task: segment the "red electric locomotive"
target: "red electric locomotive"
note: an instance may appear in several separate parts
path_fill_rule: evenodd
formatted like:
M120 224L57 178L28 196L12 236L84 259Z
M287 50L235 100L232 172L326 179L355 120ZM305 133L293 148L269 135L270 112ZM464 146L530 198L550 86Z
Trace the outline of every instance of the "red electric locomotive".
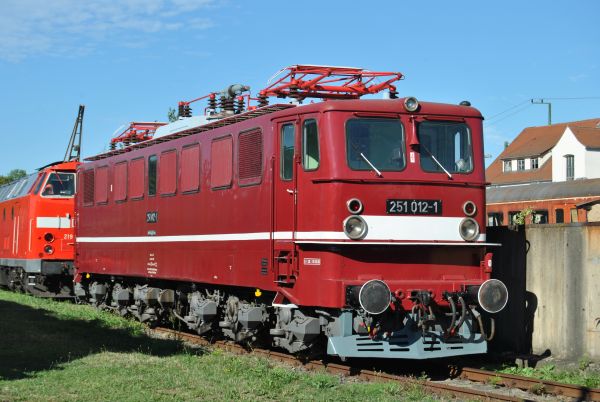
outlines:
M73 256L75 245L73 222L74 214L75 175L77 161L60 162L43 167L38 171L12 183L0 187L0 239L0 284L15 290L26 291L39 296L64 297L72 297Z
M180 102L178 122L152 127L153 138L91 157L77 169L82 191L76 197L77 217L76 296L152 324L175 317L198 333L217 332L236 341L264 340L291 352L322 350L341 357L370 357L422 359L486 352L491 324L480 313L495 313L504 308L508 297L505 285L491 278L491 254L486 252L485 219L485 187L481 114L467 103L452 105L420 102L411 97L398 99L393 82L403 77L398 73L377 73L354 68L295 66L286 69L277 81L259 93L257 107L245 107L251 98L245 85L233 85L223 92L207 95L208 105L203 116L191 116L190 102ZM290 104L267 104L270 96L293 98ZM387 99L358 99L386 89ZM301 104L307 98L322 98L324 102Z

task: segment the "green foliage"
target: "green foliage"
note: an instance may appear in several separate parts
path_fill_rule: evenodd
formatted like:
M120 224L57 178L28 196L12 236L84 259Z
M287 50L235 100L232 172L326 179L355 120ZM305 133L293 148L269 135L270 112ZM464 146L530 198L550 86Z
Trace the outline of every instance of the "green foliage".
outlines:
M177 110L173 109L174 108L169 108L167 116L169 122L174 122L178 120L178 115Z
M6 176L2 175L0 175L0 185L6 184L14 181L26 176L27 174L25 170L21 169L12 169Z
M523 225L525 224L528 217L532 216L535 212L532 207L526 207L518 213L513 217L513 223L519 225Z
M506 367L499 372L541 379L585 386L591 388L596 388L600 387L600 372L589 370L590 364L589 360L585 358L579 362L579 369L573 370L558 370L555 365L549 364L536 368L530 368Z

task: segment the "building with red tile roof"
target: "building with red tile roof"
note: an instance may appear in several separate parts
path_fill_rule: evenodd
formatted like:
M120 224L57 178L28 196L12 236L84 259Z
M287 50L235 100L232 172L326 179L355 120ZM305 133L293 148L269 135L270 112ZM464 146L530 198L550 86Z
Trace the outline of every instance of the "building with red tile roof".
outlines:
M486 177L490 185L488 189L488 224L506 224L512 222L512 218L520 211L531 207L535 212L528 222L533 223L562 223L588 221L590 217L598 215L596 209L600 209L600 165L600 118L525 128L504 150L486 170ZM572 185L560 187L564 182L574 181ZM567 194L570 190L574 194Z

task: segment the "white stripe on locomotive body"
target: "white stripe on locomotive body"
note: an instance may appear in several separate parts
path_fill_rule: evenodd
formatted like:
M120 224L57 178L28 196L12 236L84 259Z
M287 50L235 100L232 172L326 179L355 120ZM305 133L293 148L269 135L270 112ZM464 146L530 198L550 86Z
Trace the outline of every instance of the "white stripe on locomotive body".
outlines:
M56 229L60 229L71 228L71 219L64 217L37 217L36 222L36 227L39 228Z
M459 225L463 218L459 217L424 217L402 216L362 216L368 224L368 233L364 239L366 244L369 241L394 241L409 242L413 244L437 244L442 241L451 244L476 244L486 241L486 234L480 234L475 242L466 242L459 235ZM201 242L271 240L271 232L259 232L255 233L237 233L193 235L154 236L77 237L77 242L84 243L145 243L168 242ZM294 240L305 243L315 243L335 241L349 241L348 237L343 232L327 231L299 232L289 232L274 232L272 238L276 240ZM360 244L360 240L351 242L351 244Z

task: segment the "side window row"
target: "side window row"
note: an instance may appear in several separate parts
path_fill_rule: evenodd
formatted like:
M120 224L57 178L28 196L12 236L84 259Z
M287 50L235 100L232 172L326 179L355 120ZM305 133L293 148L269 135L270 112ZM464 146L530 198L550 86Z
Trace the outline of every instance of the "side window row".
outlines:
M199 143L185 145L179 152L175 149L168 150L156 155L119 162L114 165L111 183L109 176L109 166L102 166L83 171L83 201L86 206L97 204L102 205L108 202L109 191L112 191L114 201L118 203L128 200L138 200L146 196L174 196L178 191L182 194L190 194L200 192L201 174L201 148ZM237 156L238 182L240 186L258 185L262 181L263 159L263 149L262 132L259 128L238 133L238 152ZM228 189L233 185L233 137L228 135L213 139L210 145L210 186L212 190Z

